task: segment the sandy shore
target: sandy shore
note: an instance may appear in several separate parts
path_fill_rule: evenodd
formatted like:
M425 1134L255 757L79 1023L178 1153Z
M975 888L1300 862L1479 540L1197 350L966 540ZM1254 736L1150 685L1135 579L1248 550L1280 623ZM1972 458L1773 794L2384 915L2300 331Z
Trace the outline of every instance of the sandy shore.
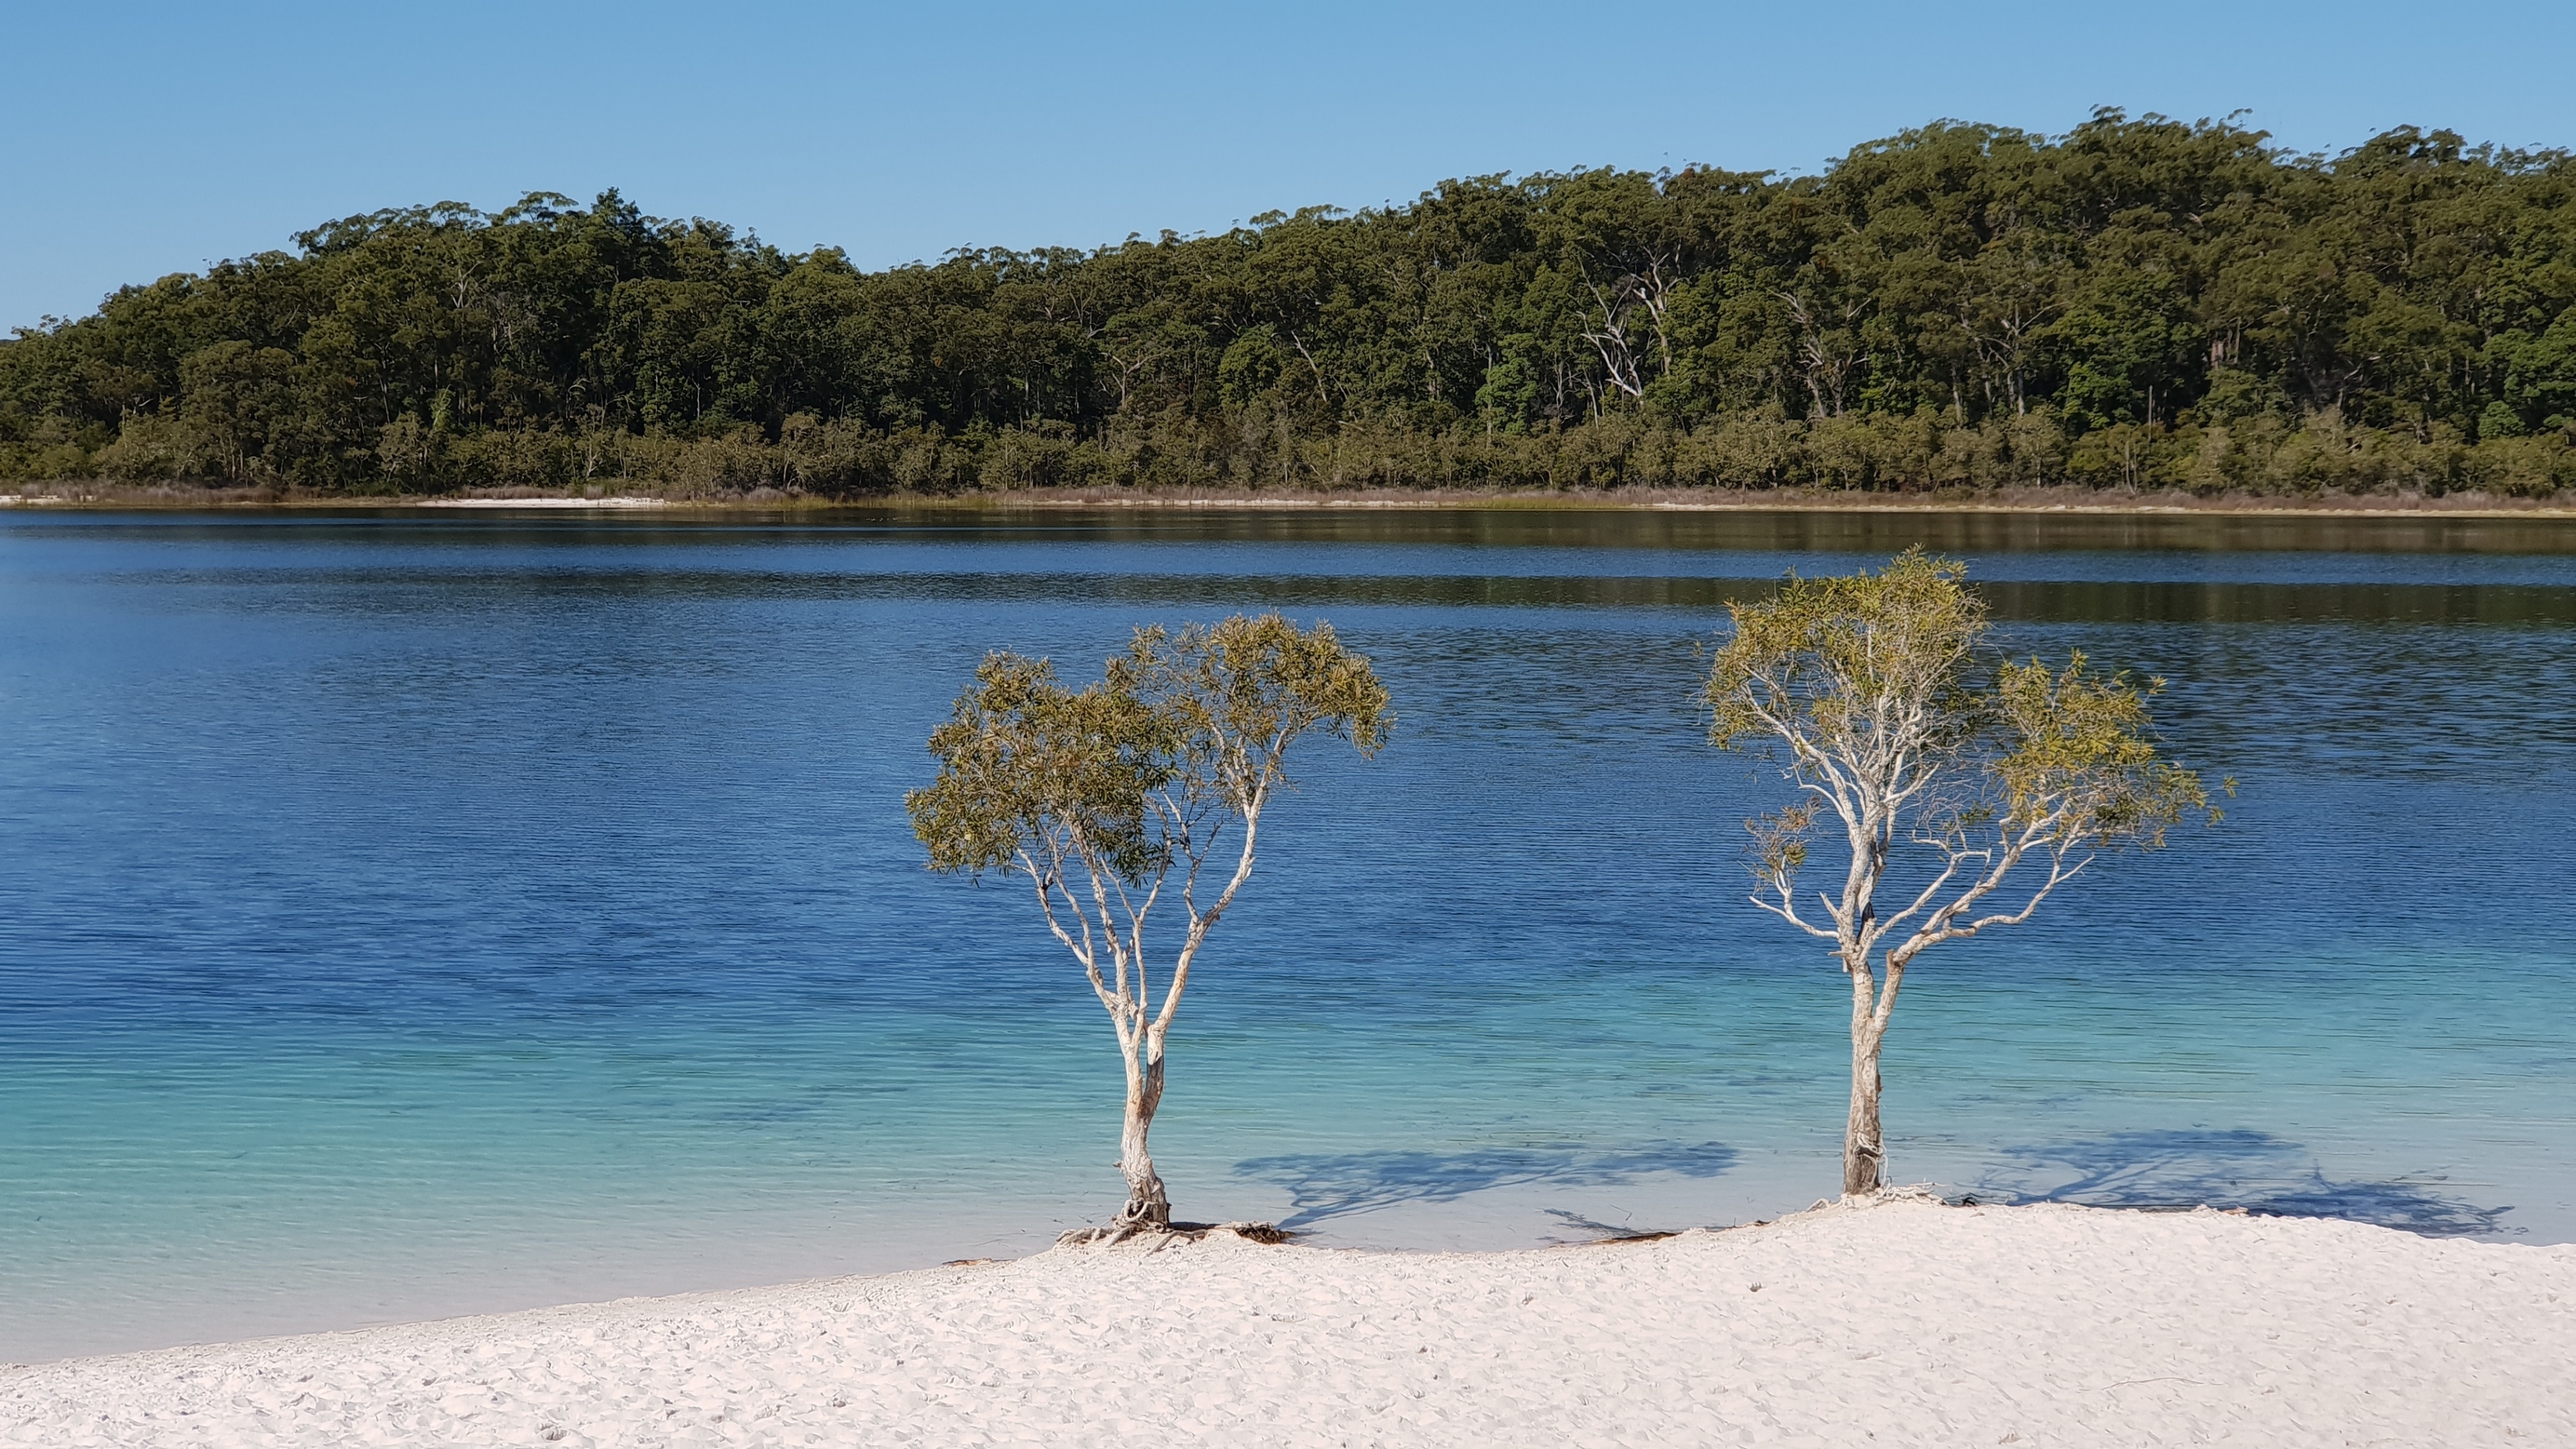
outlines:
M669 506L668 500L657 497L619 495L602 497L468 498L436 498L420 500L410 506L429 508L517 510L528 509L603 509L607 510L663 508Z
M0 1369L0 1444L83 1445L1227 1444L1232 1445L2576 1445L2576 1250L2433 1240L2347 1223L2049 1207L1951 1208L1916 1202L1802 1215L1765 1227L1527 1253L1426 1255L1330 1252L1217 1238L1163 1249L1059 1250L1016 1262Z

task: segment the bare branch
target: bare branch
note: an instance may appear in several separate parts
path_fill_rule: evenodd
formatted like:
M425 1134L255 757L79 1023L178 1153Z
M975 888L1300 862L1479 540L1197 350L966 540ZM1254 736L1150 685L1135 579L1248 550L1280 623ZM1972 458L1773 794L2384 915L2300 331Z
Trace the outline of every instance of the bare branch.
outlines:
M1812 925L1798 916L1788 896L1784 891L1782 902L1776 904L1757 894L1747 898L1756 906L1779 917L1818 938L1829 940L1837 939L1837 932Z

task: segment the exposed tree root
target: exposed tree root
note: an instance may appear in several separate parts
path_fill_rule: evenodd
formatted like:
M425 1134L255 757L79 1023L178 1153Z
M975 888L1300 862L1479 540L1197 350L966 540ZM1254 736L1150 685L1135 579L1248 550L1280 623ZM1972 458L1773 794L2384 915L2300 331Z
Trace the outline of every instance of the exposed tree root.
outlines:
M1133 1222L1070 1230L1058 1238L1059 1247L1108 1247L1131 1242L1146 1244L1156 1251L1179 1242L1197 1242L1215 1234L1226 1234L1258 1244L1280 1244L1295 1235L1267 1222L1231 1222L1218 1224L1175 1222L1165 1225Z

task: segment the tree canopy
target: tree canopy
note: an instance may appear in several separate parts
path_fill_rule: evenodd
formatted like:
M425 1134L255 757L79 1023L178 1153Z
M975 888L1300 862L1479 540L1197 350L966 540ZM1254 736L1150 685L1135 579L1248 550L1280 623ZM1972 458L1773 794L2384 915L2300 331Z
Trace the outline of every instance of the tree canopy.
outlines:
M1278 487L1687 484L1904 488L2060 483L2262 490L2483 488L2536 495L2576 484L2576 172L2568 153L2473 146L2451 132L2401 127L2335 156L2291 154L2239 125L2103 112L2059 137L1946 120L1857 147L1819 174L1592 170L1448 180L1405 205L1270 213L1216 235L1137 237L1099 249L972 250L871 272L831 247L791 254L716 221L652 219L612 190L588 204L538 193L493 213L450 202L329 221L276 251L118 291L91 316L24 329L0 347L0 472L19 477L192 477L356 493L620 480L688 491L775 487L834 495L1059 485Z

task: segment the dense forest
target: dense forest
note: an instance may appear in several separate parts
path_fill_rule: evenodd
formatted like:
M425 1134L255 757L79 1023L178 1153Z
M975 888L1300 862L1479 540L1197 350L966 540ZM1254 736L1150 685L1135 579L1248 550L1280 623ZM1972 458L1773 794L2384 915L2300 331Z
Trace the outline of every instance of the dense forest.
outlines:
M316 494L519 488L843 495L1046 487L1171 489L1769 487L1905 490L2061 485L2210 492L2484 492L2532 497L2576 488L2576 157L2468 146L2453 133L2398 129L2334 157L2286 153L2256 130L2103 112L2061 137L1946 121L1856 148L1819 175L1596 170L1448 181L1405 206L1267 214L1219 235L1141 237L1095 250L975 250L871 273L830 247L792 255L716 222L654 220L611 191L588 206L543 193L491 214L452 202L331 221L271 252L117 291L93 315L22 330L0 346L0 477L207 481Z

